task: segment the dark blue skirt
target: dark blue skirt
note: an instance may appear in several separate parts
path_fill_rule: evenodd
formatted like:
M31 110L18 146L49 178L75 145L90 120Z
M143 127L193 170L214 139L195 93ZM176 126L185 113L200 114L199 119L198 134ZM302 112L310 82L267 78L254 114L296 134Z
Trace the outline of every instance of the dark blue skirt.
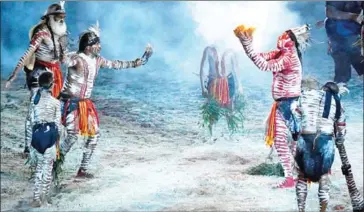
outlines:
M332 136L322 134L316 138L315 144L315 148L313 148L314 142L316 135L302 135L299 139L297 146L297 150L296 154L295 159L300 170L304 175L304 177L309 179L313 182L318 182L323 175L328 173L330 170L334 161L335 149L334 141Z
M35 148L39 153L44 154L44 152L55 144L59 136L58 130L54 122L49 122L51 123L47 123L37 124L33 126L33 131L31 144L33 148Z

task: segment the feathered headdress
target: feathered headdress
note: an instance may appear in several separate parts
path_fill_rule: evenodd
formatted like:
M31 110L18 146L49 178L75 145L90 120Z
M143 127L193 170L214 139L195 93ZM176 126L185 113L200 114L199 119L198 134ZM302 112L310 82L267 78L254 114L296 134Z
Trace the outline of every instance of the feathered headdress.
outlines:
M81 33L79 37L79 40L81 40L81 39L84 35L88 34L88 36L92 39L98 37L98 38L100 37L100 33L101 31L99 26L99 22L97 20L95 25L91 25L88 29Z
M97 20L95 25L90 26L88 29L88 31L93 32L95 33L97 37L100 37L100 31L101 31L99 27L99 23L98 20Z
M301 51L305 51L306 49L309 45L310 35L309 31L311 30L310 26L307 24L304 25L299 27L292 28L287 31L291 31L294 36L294 38L293 39L296 44L296 47Z

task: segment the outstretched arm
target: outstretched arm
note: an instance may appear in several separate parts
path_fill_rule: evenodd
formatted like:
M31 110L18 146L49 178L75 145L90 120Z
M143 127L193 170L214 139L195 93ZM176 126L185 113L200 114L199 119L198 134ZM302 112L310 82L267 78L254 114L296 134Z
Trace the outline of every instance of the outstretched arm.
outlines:
M216 75L220 74L218 72L218 62L219 64L217 52L215 47L209 46L204 49L203 56L201 60L200 69L200 83L202 91L202 95L205 96L207 96L207 92L209 92L205 90L205 87L203 79L204 73L204 68L205 62L207 58L212 58L214 63L215 64L211 64L209 60L209 72L211 69L211 65L213 65L216 67L212 70L216 70ZM210 72L209 74L211 74Z
M226 72L226 64L229 63L230 63L230 67L229 67L231 72L234 76L234 81L236 86L239 93L240 94L242 94L243 91L242 86L239 80L240 78L239 64L238 63L237 57L234 51L230 49L227 49L223 54L221 63L222 73L225 74Z
M206 52L208 47L206 48L205 49L203 53L203 56L201 60L200 69L200 83L203 97L204 96L205 96L207 92L205 91L203 79L204 73L204 66L206 58Z
M362 19L359 14L358 14L347 12L342 11L336 8L340 8L345 6L345 2L343 1L326 1L326 16L329 18L337 20L351 20L356 22L361 23Z
M255 51L252 44L253 40L251 35L244 35L241 33L242 34L238 37L247 55L260 70L265 71L269 71L278 72L283 70L289 68L291 62L290 59L291 53L285 53L281 54L276 58L268 60L264 58L269 58L275 54L275 53L264 55L257 53Z
M123 69L134 68L138 67L142 65L142 60L139 58L133 61L129 61L113 60L109 60L102 57L98 57L97 59L99 64L101 68L114 69Z
M17 73L21 70L24 65L25 61L26 61L33 55L37 48L38 48L45 37L50 36L49 33L45 32L37 32L33 37L28 48L24 54L20 59L15 69L7 80L6 87L9 87L11 82L16 79L16 77Z
M280 51L278 50L274 50L269 52L263 53L257 53L266 60L268 61L274 59L278 56Z

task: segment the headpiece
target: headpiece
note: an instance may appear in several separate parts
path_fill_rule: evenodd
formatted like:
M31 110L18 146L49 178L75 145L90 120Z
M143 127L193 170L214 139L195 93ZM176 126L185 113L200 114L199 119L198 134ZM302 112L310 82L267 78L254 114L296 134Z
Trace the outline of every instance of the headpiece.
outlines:
M47 10L46 10L44 14L41 18L43 20L50 15L61 14L66 14L64 7L65 1L60 1L59 3L55 3L49 6Z
M90 26L87 30L82 33L81 34L79 38L79 50L84 50L87 46L91 46L99 42L100 42L100 30L98 20L95 25Z

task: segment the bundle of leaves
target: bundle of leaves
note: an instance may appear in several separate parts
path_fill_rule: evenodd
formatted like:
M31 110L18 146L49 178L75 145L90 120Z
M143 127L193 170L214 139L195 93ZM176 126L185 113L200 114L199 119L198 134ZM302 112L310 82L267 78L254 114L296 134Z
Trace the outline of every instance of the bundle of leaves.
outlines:
M212 126L219 121L221 117L225 117L227 122L228 128L231 134L235 133L244 128L244 109L245 103L242 97L239 96L234 100L232 108L227 108L221 107L217 101L213 98L209 98L201 107L202 113L201 111L203 121L202 126L205 127L207 126L211 136L212 134Z
M53 178L56 185L59 185L60 179L60 177L63 173L62 164L63 166L64 160L65 158L63 154L60 154L60 159L57 159L54 163L53 169L52 172ZM29 180L31 180L35 177L35 173L36 171L34 167L38 166L37 165L37 161L35 157L31 155L29 155L24 164L25 165L29 165L30 171L30 176Z
M29 165L30 173L29 181L30 180L32 180L35 176L35 172L36 172L35 168L37 164L37 161L35 157L33 156L32 158L32 155L29 155L27 159L24 164L25 165Z
M284 171L282 165L279 163L270 164L266 163L263 163L259 165L248 169L247 173L250 175L256 175L271 176L275 176L284 177Z
M239 129L242 130L244 129L244 121L245 117L244 114L245 102L242 96L237 96L233 103L233 106L231 110L227 109L224 108L223 111L225 117L228 125L228 128L231 134L235 133L239 131Z
M59 185L60 181L60 176L62 175L63 171L62 166L64 162L65 158L63 154L60 154L60 159L57 159L54 164L52 172L55 184L58 185Z
M201 108L202 112L201 111L203 121L202 125L203 127L207 126L211 136L212 132L212 128L213 124L217 123L223 113L221 108L216 100L212 98L209 98L208 101L203 104Z

